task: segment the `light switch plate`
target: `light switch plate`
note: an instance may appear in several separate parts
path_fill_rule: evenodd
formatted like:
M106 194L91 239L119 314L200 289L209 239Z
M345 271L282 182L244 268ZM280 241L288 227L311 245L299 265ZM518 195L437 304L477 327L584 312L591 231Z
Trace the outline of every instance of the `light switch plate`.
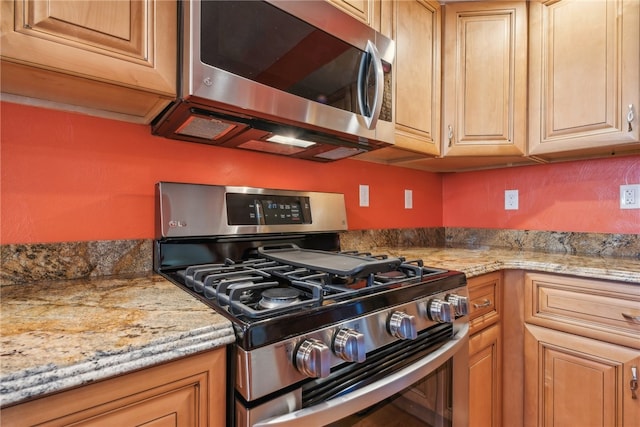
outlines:
M370 186L361 184L359 187L359 206L362 207L368 207L369 205L369 187Z
M405 209L412 209L413 207L413 203L412 190L405 189L404 192L404 205Z

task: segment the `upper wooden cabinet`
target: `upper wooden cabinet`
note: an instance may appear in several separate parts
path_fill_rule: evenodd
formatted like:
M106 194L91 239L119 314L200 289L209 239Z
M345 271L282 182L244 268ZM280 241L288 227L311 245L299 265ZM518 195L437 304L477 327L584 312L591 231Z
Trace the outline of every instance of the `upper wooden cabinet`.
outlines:
M360 159L392 163L430 156L440 155L440 96L441 90L440 49L441 15L439 2L430 0L412 0L406 1L382 2L382 31L396 42L396 53L393 80L395 96L394 113L396 125L395 146L363 154Z
M394 71L396 101L395 110L396 132L396 147L433 155L440 155L440 78L440 28L441 24L440 5L434 1L402 1L393 3L392 25L393 31L392 36L396 43L396 66Z
M148 0L112 1L17 0L2 2L1 32L2 92L21 97L15 99L24 101L43 100L63 108L84 111L92 114L148 124L176 96L177 2Z
M454 171L534 162L526 157L527 2L452 2L440 7L435 2L413 1L393 2L393 37L396 42L395 93L396 146L364 154L357 158L424 170L439 171ZM386 22L384 12L387 8L383 2L382 24Z
M640 131L640 3L636 0L579 1L570 0L532 1L530 7L529 143L529 153L544 159L602 154L633 149L639 150ZM630 124L627 119L630 111L633 117Z
M443 100L442 104L443 124L443 155L448 156L477 156L524 155L526 151L527 36L527 11L526 2L468 2L447 4L444 9L443 78Z
M354 17L379 31L380 19L380 5L382 0L326 0L330 3Z

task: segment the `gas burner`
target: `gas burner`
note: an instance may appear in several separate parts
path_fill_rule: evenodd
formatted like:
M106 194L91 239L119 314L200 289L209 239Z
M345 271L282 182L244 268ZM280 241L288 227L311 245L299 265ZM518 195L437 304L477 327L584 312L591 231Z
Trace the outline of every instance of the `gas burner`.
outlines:
M293 288L272 288L263 291L261 295L261 299L258 304L260 308L271 309L292 304L300 301L301 291Z
M379 273L375 275L375 279L383 283L404 279L408 277L409 276L402 271L396 270L392 271Z

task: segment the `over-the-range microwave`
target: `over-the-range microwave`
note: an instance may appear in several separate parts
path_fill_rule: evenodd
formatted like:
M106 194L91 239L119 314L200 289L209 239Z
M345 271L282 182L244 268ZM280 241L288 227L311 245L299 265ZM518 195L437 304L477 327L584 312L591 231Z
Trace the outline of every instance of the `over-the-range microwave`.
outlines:
M181 1L181 26L179 98L152 123L152 132L169 138L265 152L318 161L332 161L393 144L394 134L392 80L392 67L395 51L394 42L325 0L239 1Z

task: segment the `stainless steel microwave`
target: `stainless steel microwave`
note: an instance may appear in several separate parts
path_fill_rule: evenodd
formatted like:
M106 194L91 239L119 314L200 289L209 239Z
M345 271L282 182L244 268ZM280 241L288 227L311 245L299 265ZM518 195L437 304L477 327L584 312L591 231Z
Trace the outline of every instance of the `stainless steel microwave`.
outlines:
M332 161L393 144L394 137L392 67L395 50L394 42L324 0L284 1L191 1L182 1L179 95L175 102L152 123L152 133L170 138L252 150L318 161Z

